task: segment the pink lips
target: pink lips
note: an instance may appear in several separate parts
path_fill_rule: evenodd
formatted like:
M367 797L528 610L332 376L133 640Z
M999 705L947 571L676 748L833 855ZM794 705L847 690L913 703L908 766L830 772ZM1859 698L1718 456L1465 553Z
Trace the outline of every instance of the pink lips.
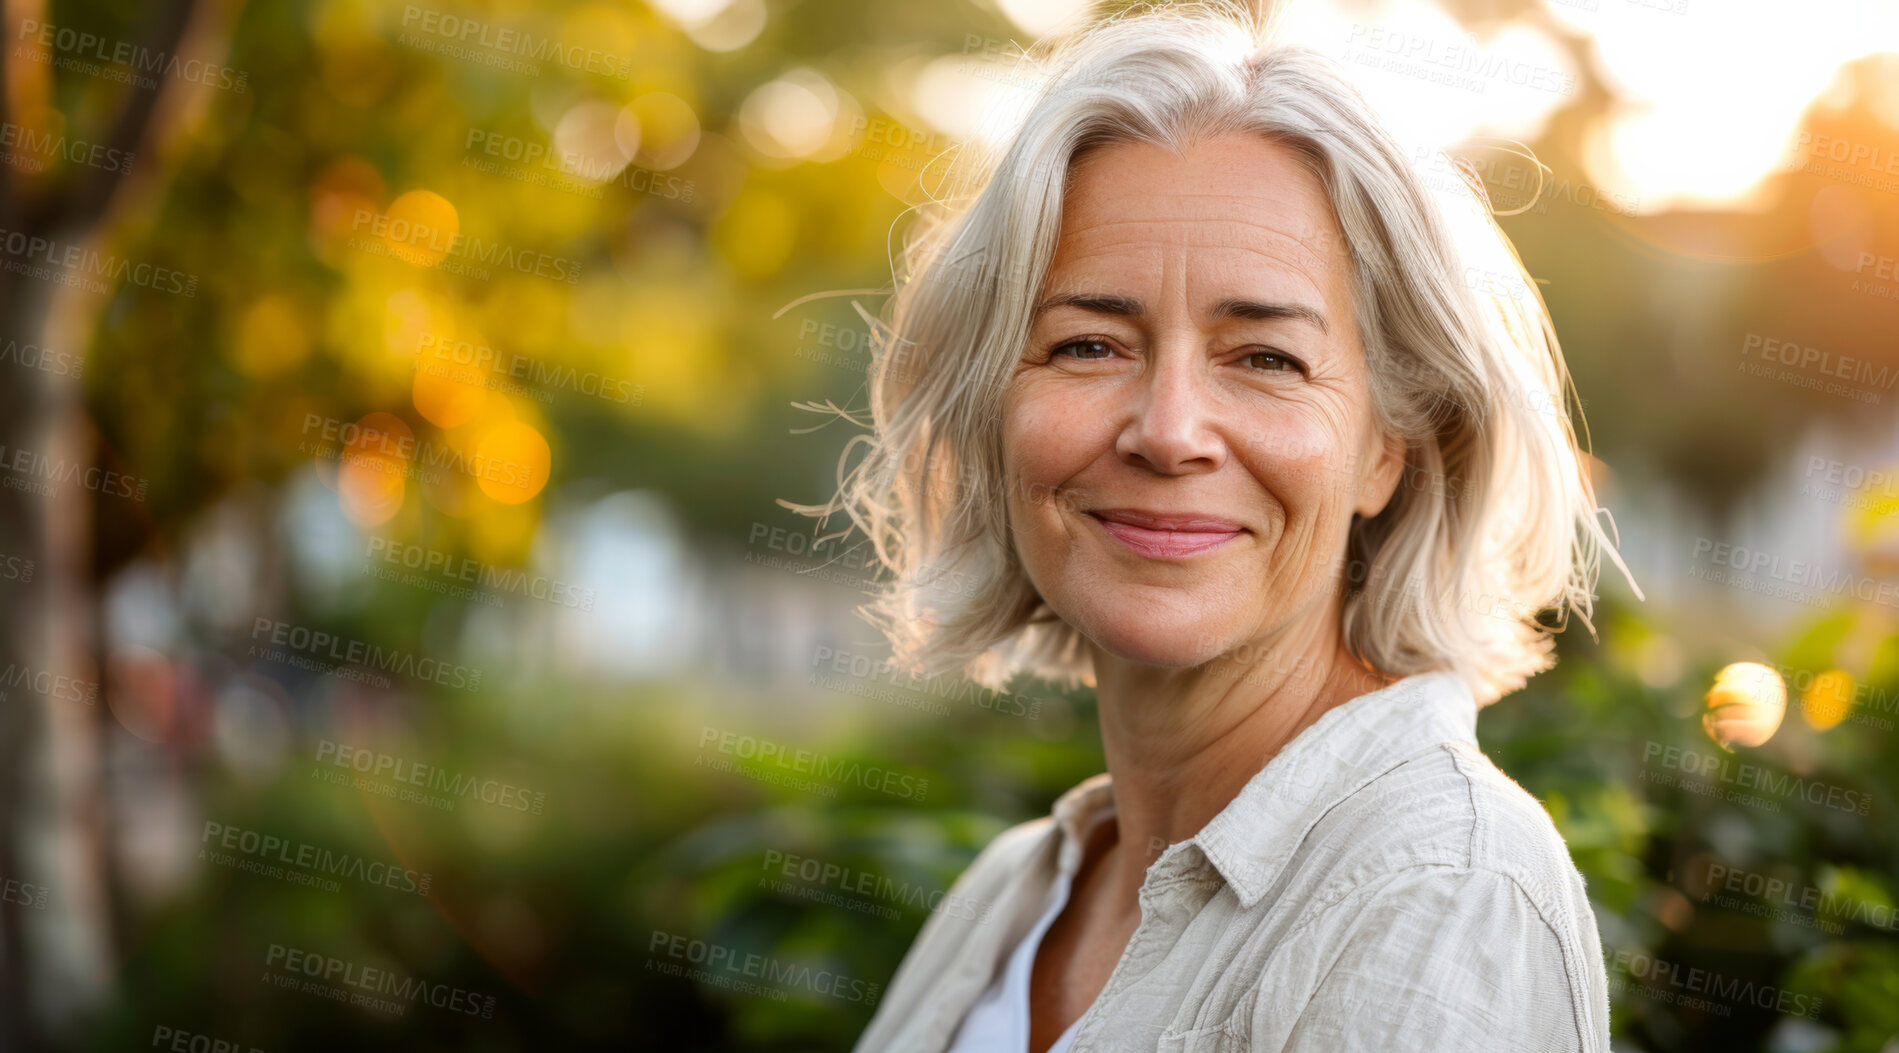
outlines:
M1214 548L1239 536L1246 531L1239 524L1217 517L1194 514L1163 514L1130 509L1104 509L1089 512L1109 534L1134 551L1154 559L1183 559Z

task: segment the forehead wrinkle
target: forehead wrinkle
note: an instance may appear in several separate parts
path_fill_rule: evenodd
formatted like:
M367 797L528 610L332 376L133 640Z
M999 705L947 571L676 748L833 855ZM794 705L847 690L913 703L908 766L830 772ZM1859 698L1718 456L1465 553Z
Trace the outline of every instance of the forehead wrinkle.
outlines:
M1118 227L1162 226L1169 229L1203 226L1220 230L1243 227L1282 237L1313 240L1334 238L1336 225L1331 223L1312 224L1304 215L1290 215L1263 208L1250 208L1232 216L1198 213L1175 215L1153 215L1152 202L1140 202L1133 208L1108 208L1105 203L1098 209L1079 209L1064 218L1076 233ZM1296 233L1286 230L1287 225L1305 228ZM1137 209L1144 214L1129 215Z
M1058 260L1070 257L1075 242L1090 243L1105 242L1104 247L1148 245L1160 250L1226 248L1254 252L1269 258L1278 258L1255 240L1245 236L1249 233L1261 235L1276 245L1290 244L1306 257L1301 264L1327 270L1339 262L1314 243L1335 242L1332 233L1292 233L1263 222L1241 219L1182 218L1178 219L1111 219L1074 228L1061 236L1056 255ZM1182 236L1195 227L1209 230L1215 237L1200 239Z
M1191 256L1171 245L1151 243L1142 251L1130 252L1128 245L1114 244L1063 252L1051 268L1051 277L1060 276L1060 281L1050 286L1051 293L1119 294L1136 273L1156 279L1161 290L1167 289L1170 278L1184 285L1193 284L1188 270ZM1273 299L1281 295L1270 290L1284 282L1300 287L1325 304L1330 268L1311 268L1306 261L1288 258L1256 247L1218 246L1219 250L1242 253L1265 261L1265 267L1247 266L1244 261L1201 258L1200 265L1211 272L1206 280L1231 299Z
M1240 202L1253 207L1265 207L1288 213L1330 211L1330 200L1320 183L1304 186L1295 185L1298 181L1255 174L1250 182L1240 185L1197 189L1179 184L1171 185L1159 192L1144 184L1131 187L1113 185L1113 180L1087 180L1076 182L1069 187L1064 199L1084 204L1133 201L1151 209L1177 203L1215 201L1222 203ZM1177 173L1168 172L1168 178L1180 178ZM1190 171L1184 178L1193 178Z

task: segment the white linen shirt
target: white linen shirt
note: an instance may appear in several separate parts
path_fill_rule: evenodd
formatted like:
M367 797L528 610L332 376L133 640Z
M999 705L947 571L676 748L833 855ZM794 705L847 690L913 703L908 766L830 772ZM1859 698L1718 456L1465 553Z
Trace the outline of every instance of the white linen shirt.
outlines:
M1475 700L1458 676L1436 671L1410 677L1335 707L1293 739L1195 836L1167 847L1149 867L1139 894L1141 920L1100 994L1076 1023L1073 1050L1187 1053L1453 1050L1522 1053L1609 1050L1606 976L1594 915L1564 842L1540 804L1488 760L1475 745ZM967 918L933 912L902 962L855 1050L859 1053L943 1053L970 1008L1042 913L1061 864L1082 851L1081 830L1113 800L1110 778L1102 773L1061 795L1049 816L1018 825L995 838L955 882L951 895L991 906Z

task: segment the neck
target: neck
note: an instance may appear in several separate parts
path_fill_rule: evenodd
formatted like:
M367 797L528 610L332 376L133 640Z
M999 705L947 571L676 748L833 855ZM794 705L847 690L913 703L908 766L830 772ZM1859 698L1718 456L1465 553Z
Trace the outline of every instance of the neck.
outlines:
M1169 668L1127 661L1093 648L1099 717L1107 766L1113 780L1117 830L1108 864L1116 899L1135 910L1146 869L1168 845L1197 834L1291 740L1335 706L1395 682L1364 667L1345 650L1335 626L1329 632L1290 629L1286 638L1241 648L1242 662L1225 656L1192 668Z

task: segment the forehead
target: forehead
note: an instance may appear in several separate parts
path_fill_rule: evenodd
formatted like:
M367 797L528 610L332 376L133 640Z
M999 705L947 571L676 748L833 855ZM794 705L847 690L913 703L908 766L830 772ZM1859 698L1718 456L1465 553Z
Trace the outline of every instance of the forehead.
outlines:
M1114 271L1122 282L1138 282L1166 271L1306 288L1329 299L1348 293L1349 259L1329 200L1319 178L1290 147L1261 136L1237 134L1192 141L1180 153L1153 143L1129 141L1103 145L1083 155L1072 167L1063 201L1062 225L1052 269L1076 276Z

